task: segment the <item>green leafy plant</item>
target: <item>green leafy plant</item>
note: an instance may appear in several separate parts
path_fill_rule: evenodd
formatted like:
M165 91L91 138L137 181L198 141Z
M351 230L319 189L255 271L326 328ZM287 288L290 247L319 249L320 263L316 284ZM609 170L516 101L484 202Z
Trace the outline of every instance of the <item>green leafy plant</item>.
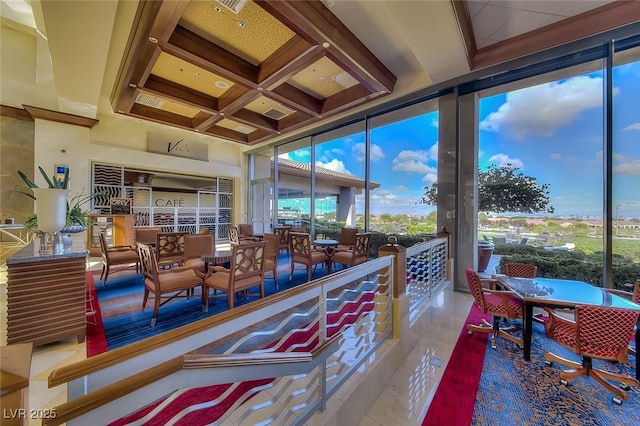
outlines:
M107 194L104 191L92 194L79 193L73 196L67 202L66 226L78 225L86 228L90 223L89 216L91 212L87 209L82 208L93 199L99 196ZM39 166L39 171L47 183L49 189L67 189L69 181L69 171L67 169L63 178L61 179L55 176L49 178L43 168ZM29 230L34 230L38 228L37 215L33 213L25 222L25 227ZM20 177L29 188L40 188L25 174L19 170L18 174ZM25 191L17 190L17 192L28 196L35 200L37 199L32 193Z

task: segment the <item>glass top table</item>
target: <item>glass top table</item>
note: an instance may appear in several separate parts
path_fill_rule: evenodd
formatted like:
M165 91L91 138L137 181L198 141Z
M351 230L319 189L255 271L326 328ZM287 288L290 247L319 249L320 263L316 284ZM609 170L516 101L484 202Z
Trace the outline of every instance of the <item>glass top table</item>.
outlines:
M499 282L500 286L512 292L524 302L523 332L524 356L525 361L530 361L533 314L533 307L538 306L556 308L574 308L578 305L594 305L628 309L640 311L640 306L622 297L613 294L599 287L594 286L582 281L547 278L527 278L511 277L504 275L496 274L491 277ZM640 357L636 357L636 378L640 379ZM640 342L640 322L636 332L635 341Z

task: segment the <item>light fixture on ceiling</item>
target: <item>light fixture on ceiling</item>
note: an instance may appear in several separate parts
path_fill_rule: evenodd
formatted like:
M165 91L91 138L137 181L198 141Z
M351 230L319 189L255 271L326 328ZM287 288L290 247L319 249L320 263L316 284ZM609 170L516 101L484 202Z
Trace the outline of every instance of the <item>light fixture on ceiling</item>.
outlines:
M198 72L194 72L194 74L196 77L200 77L200 73Z
M154 37L149 37L149 41L155 44L159 43L158 42L158 39Z
M239 14L248 1L249 0L216 0L219 4L223 6L232 12L236 14ZM219 7L216 6L214 9L218 11Z
M219 81L215 81L214 85L219 88L222 89L227 89L231 86L226 82L222 81L218 80Z
M246 27L246 23L243 21L239 21L238 20L237 25L240 28L244 28Z
M128 87L129 86L131 88L137 88L137 85L133 83L129 83Z
M330 47L330 43L326 41L322 43L322 47L324 48L328 48Z

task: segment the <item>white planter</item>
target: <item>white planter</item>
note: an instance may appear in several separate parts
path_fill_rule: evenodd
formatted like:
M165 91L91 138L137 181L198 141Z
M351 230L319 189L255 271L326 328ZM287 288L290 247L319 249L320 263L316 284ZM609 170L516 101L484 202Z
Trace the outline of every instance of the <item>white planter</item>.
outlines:
M66 222L67 198L68 190L64 189L33 188L34 195L36 198L36 210L38 227L41 231L53 233L59 231L65 226Z

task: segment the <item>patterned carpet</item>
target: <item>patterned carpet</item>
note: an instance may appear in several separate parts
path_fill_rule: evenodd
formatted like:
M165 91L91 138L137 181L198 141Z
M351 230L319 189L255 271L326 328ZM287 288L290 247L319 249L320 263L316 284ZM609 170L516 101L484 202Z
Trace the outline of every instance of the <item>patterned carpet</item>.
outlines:
M630 399L619 406L612 401L612 395L590 377L577 377L569 386L561 385L559 376L560 370L568 367L555 364L551 366L545 365L544 351L550 351L565 358L580 361L577 355L546 338L542 324L534 323L531 362L524 362L521 348L505 339L499 339L497 349L491 349L486 334L477 333L470 335L463 329L429 410L422 425L450 424L455 425L564 425L640 425L640 386L633 387L628 393ZM594 360L594 367L634 375L635 357L629 356L630 363L626 365ZM483 363L475 401L463 398L473 387L479 371L473 368L474 363ZM466 322L477 323L480 313L474 305ZM512 321L514 325L520 330L521 321ZM459 413L471 413L470 406L473 402L472 415L459 415ZM459 388L466 383L467 389Z
M227 302L225 298L214 299L215 303L209 306L208 312L202 312L199 289L193 298L177 298L160 307L156 325L152 327L150 323L153 312L153 299L149 300L143 313L141 310L144 288L142 275L135 275L133 270L111 275L105 287L99 279L99 271L87 272L87 286L91 292L94 287L97 304L93 305L99 311L96 325L87 323L87 356L94 356L105 351L115 349L140 340L145 339L227 310ZM273 279L265 278L265 296L294 287L307 281L307 272L302 269L295 269L293 277L290 281L288 272L281 271L279 275L279 290L276 289ZM257 296L237 299L234 306L239 306L258 299ZM315 279L326 275L326 270L319 266L311 277Z

